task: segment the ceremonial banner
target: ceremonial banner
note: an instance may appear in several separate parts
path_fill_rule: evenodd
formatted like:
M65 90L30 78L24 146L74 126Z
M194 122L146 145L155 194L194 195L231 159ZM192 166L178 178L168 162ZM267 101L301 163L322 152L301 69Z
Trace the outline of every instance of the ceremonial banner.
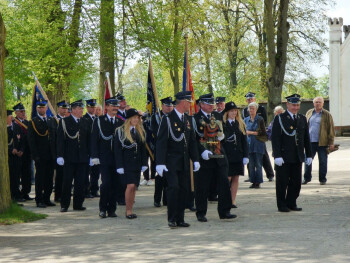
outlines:
M187 52L185 50L184 59L183 80L183 91L191 91L192 93L192 102L189 114L192 115L198 112L197 105L196 106L194 91L191 78L190 66L188 62Z
M106 80L104 82L105 87L104 98L103 111L105 115L107 111L106 112L105 104L105 100L111 98L112 96L111 86L110 83L109 74L107 71L106 76Z
M33 89L32 105L32 109L31 118L32 119L37 116L36 105L40 98L46 100L46 99L43 94L40 90L36 84ZM46 113L47 117L51 117L55 115L53 114L49 106Z

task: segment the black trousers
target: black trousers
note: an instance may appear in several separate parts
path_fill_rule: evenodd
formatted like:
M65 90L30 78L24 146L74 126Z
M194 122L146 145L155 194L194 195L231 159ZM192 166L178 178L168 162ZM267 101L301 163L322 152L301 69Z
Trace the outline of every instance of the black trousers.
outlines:
M50 197L52 193L53 185L54 164L52 160L44 160L40 159L40 160L35 162L36 173L35 178L35 197L36 203L45 203L49 201L50 201Z
M166 190L167 200L167 206L168 222L184 222L184 212L186 205L187 194L188 194L189 173L184 171L173 169L169 169L169 171L163 174L166 180L168 185Z
M67 208L70 206L71 196L72 183L74 179L73 208L73 209L82 207L84 200L85 195L84 194L85 183L86 167L86 163L65 163L63 169L64 169L62 189L61 204L61 208Z
M8 156L9 171L10 181L10 187L11 197L12 199L16 199L20 197L19 184L20 186L20 179L19 175L20 175L19 167L16 165L18 162L16 159L20 158L16 156L11 153L9 153Z
M21 178L20 176L22 188L21 191L22 196L28 195L31 191L31 159L28 153L24 153L19 159L21 159L20 164L20 170Z
M148 169L144 172L143 171L143 176L145 180L155 179L156 175L155 177L156 172L155 167L155 161L153 161L149 156L150 164L151 165L146 165L150 168ZM150 176L151 173L151 178Z
M296 200L299 196L301 188L302 172L302 163L285 163L281 166L275 166L276 172L276 188L277 206L278 208L293 207L297 206Z
M56 169L55 186L55 201L58 201L62 196L63 179L64 175L64 167L57 164L56 165Z
M263 156L263 167L265 171L266 176L269 180L269 178L274 178L274 173L269 156L268 151L267 153L266 145L265 147L265 152Z
M165 178L164 177L156 176L155 179L155 187L154 198L154 202L160 203L163 198L163 205L167 205L167 200L166 191L167 183Z
M210 192L210 185L212 176L217 178L218 194L218 211L219 215L224 215L231 210L231 198L230 187L228 177L227 175L228 171L228 165L221 166L217 165L212 167L208 167L202 163L207 161L202 161L200 170L194 174L195 184L195 200L197 212L196 211L197 216L205 216L207 212L208 199ZM212 162L215 160L210 160L207 162Z
M100 211L111 213L115 212L117 207L116 202L118 183L119 179L114 165L100 165L100 168L102 183L100 187L100 198L99 207Z
M91 167L89 165L90 175L90 193L94 195L99 191L99 187L98 182L100 175L100 165L95 165Z

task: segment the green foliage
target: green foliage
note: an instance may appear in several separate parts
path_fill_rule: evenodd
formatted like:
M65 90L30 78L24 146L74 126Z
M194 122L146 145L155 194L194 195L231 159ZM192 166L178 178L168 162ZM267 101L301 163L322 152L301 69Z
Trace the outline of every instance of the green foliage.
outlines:
M7 210L2 213L0 213L0 225L10 225L19 223L23 223L35 221L42 219L44 219L48 216L46 214L42 214L36 213L26 210L21 207L16 203L12 203L12 204Z

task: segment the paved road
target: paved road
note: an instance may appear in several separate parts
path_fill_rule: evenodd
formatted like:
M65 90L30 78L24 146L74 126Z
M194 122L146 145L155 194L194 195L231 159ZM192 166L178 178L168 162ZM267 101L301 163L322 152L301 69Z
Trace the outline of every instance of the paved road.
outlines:
M167 226L166 208L153 208L153 186L142 186L137 193L135 211L140 218L128 221L124 216L124 206L117 209L118 218L98 219L98 199L86 200L87 211L79 212L59 213L59 207L43 209L36 208L33 202L26 203L24 207L33 211L44 212L50 215L47 219L30 223L10 226L0 226L0 262L337 262L350 262L350 167L350 138L336 138L341 145L341 150L331 154L329 160L328 184L324 186L319 185L318 180L317 157L314 161L314 177L312 182L303 187L297 205L303 208L303 212L278 213L276 206L274 182L265 182L261 189L249 189L249 184L242 181L246 178L240 178L238 201L239 208L231 210L239 216L234 222L223 222L219 220L216 210L216 204L209 204L208 223L197 222L194 213L186 212L186 221L191 224L191 228L170 230Z

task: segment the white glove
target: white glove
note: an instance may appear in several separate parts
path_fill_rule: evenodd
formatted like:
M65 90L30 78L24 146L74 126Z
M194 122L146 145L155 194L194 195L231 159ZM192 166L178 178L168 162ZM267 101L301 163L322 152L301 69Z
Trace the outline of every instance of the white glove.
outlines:
M164 165L157 165L156 168L156 170L160 177L163 177L163 172L165 171L167 172L168 170L166 166Z
M275 158L275 164L278 166L282 166L282 165L284 162L283 158L281 157L277 158Z
M89 164L90 167L94 166L94 165L91 158L90 157Z
M225 137L225 135L223 134L217 138L219 139L217 140L222 141Z
M142 166L141 171L142 173L146 171L148 168L148 166Z
M124 168L119 168L115 171L119 174L124 174Z
M213 155L213 153L211 151L207 150L206 150L201 154L201 157L205 160L209 160L209 154Z
M243 165L247 165L249 162L249 158L244 157L243 160Z
M308 157L310 158L306 158L305 164L309 166L310 165L312 164L312 158Z
M64 164L64 158L60 157L58 157L56 162L57 162L58 165L63 166Z
M197 172L200 168L200 163L198 162L194 162L193 165L194 165L194 169L193 172Z
M95 165L99 165L100 163L99 158L95 158L91 159L91 160L94 166Z

